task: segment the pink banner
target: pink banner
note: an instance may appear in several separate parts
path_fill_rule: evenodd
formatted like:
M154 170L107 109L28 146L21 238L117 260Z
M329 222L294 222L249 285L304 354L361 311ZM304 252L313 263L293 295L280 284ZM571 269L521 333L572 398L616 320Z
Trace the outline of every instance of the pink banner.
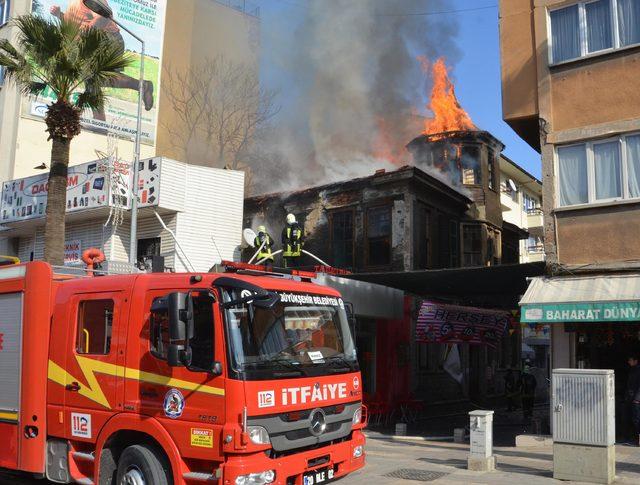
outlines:
M488 345L494 347L506 331L511 320L511 315L507 312L444 304L431 301L423 301L419 314L416 327L416 341L423 343L468 343L474 345Z

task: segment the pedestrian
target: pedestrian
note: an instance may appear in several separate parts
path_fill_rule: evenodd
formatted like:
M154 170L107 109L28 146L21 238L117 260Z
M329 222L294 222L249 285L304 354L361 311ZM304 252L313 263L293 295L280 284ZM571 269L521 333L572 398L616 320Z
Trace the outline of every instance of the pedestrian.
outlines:
M629 355L627 361L630 369L628 374L624 405L628 423L630 424L625 431L627 435L630 439L628 443L634 446L639 446L640 424L640 368L639 364L640 358L638 354L634 352Z
M283 264L285 268L298 267L304 243L304 236L303 231L296 219L295 214L288 214L286 218L286 225L282 232L283 256Z
M525 364L523 374L521 378L520 387L522 398L523 416L525 421L530 421L533 416L533 410L535 399L535 393L537 385L537 381L531 372L531 368L529 364Z
M505 375L505 391L507 402L507 412L513 412L517 407L517 399L519 384L519 380L511 368L508 368Z
M265 225L258 226L258 232L254 240L254 247L259 250L257 258L257 261L269 269L272 269L274 261L272 250L274 244L273 240L267 231Z

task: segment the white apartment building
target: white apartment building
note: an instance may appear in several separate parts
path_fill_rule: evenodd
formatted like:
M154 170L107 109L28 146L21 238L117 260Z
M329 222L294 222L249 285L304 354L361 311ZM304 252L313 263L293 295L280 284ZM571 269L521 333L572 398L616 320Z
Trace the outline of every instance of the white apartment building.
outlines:
M542 182L511 160L503 155L500 159L500 198L503 216L503 220L529 233L528 239L520 240L520 263L535 262L544 260L542 204Z

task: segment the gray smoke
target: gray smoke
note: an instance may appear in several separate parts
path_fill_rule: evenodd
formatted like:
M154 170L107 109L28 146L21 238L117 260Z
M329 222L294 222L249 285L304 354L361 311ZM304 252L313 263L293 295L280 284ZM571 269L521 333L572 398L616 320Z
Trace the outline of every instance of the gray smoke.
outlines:
M444 55L449 65L454 65L460 55L456 43L457 24L453 15L413 16L403 14L449 10L453 8L450 0L302 0L295 2L306 7L295 10L302 17L293 30L291 17L284 16L280 21L263 21L263 47L269 46L263 53L263 65L277 66L278 74L265 80L270 87L280 89L283 107L271 126L263 134L254 166L256 175L253 192L260 193L297 188L370 174L379 167L389 169L411 162L403 146L421 133L423 120L415 111L424 107L428 87L416 56L423 55L432 60Z

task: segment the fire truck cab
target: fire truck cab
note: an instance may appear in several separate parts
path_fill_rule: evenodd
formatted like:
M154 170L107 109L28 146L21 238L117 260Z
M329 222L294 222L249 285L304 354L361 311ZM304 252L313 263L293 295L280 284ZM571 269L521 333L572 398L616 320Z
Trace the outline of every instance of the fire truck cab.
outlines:
M365 465L361 380L345 305L337 291L310 282L306 276L258 275L245 272L188 274L160 273L74 277L54 274L51 267L42 261L0 267L0 468L22 471L58 483L156 485L192 483L314 485L343 476Z

